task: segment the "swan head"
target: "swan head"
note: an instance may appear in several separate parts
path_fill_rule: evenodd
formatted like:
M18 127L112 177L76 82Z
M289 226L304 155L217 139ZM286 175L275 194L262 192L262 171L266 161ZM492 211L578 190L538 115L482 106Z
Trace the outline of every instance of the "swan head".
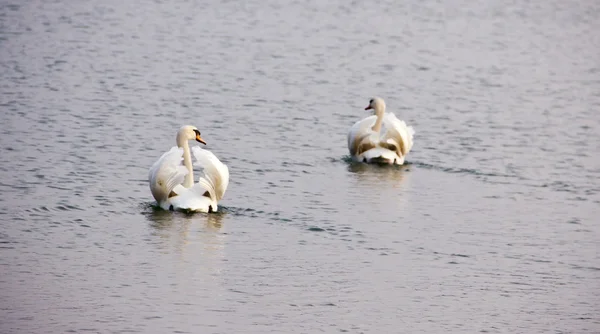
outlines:
M385 111L386 106L384 101L382 98L378 97L374 97L370 99L369 104L365 109L366 110L374 110L375 114L377 114Z
M188 125L184 126L182 126L178 132L177 136L178 142L182 140L188 141L189 140L195 140L205 145L206 145L206 142L202 139L200 131L194 126Z

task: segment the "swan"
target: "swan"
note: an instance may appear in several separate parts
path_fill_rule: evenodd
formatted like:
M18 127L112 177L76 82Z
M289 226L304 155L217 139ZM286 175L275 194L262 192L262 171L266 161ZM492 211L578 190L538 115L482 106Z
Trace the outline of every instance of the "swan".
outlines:
M216 212L218 208L217 203L223 196L228 186L229 180L229 172L227 167L211 152L196 146L190 148L195 160L193 164L188 141L195 140L205 145L207 144L202 138L199 130L195 126L187 125L179 129L176 139L177 144L159 158L152 166L149 171L149 184L151 192L160 207L166 210L178 210L200 212ZM193 166L203 168L203 174L195 184L194 181Z
M413 144L414 129L403 121L398 119L393 113L385 113L386 106L384 100L379 97L375 97L370 100L368 105L364 110L374 110L374 115L365 118L355 123L351 128L348 134L348 147L353 160L369 163L390 164L402 165Z

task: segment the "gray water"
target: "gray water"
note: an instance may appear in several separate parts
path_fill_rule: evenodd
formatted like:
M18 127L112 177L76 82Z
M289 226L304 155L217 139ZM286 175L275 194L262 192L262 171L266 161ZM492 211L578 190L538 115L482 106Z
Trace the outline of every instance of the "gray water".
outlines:
M600 57L600 2L588 0L476 1L170 1L37 1L2 0L0 7L0 222L0 332L5 333L338 333L600 333ZM176 130L185 123L198 126L210 149L230 167L231 181L218 213L190 215L156 210L147 182L148 167L174 144ZM390 110L416 128L415 144L405 166L392 169L351 163L347 157L346 134L352 124L367 115L363 109L374 94L384 97Z

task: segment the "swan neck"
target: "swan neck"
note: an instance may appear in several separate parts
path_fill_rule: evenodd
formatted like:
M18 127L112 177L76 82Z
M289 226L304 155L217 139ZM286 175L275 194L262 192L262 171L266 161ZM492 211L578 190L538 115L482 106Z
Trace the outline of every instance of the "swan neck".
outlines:
M372 129L374 132L379 133L381 129L383 120L383 118L385 111L385 107L376 106L375 111L375 113L377 117L376 121Z
M188 169L188 173L185 177L183 185L186 188L192 188L194 180L193 172L191 155L188 140L182 136L178 135L177 140L177 146L183 148L183 158L184 166Z

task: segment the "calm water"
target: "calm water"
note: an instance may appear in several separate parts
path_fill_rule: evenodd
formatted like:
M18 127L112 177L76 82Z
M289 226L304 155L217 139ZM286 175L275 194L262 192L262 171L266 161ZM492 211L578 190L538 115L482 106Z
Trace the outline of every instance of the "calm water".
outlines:
M588 0L476 1L204 1L20 1L2 0L0 7L0 247L0 329L1 333L124 332L159 333L478 333L600 333L600 77L600 2ZM175 143L175 133L182 124L198 125L211 150L230 166L231 183L217 215L189 215L154 210L146 174L152 163ZM350 164L347 159L346 132L355 121L367 115L363 110L372 94L385 97L388 108L417 129L414 149L401 169Z

